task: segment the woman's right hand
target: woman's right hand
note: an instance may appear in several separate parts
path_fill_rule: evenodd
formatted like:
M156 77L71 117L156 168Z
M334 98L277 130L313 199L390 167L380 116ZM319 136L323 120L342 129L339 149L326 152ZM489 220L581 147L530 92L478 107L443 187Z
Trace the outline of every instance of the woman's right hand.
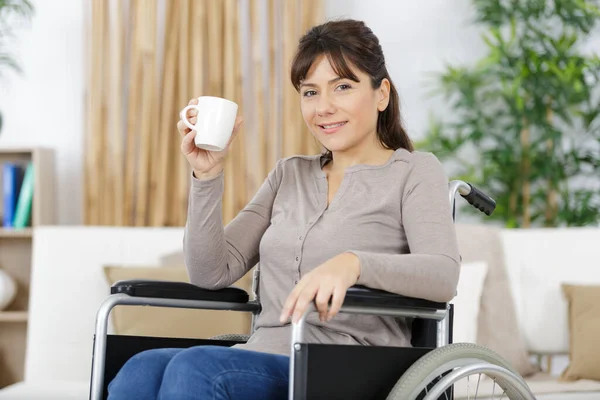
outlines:
M218 176L223 170L226 156L229 150L230 146L238 132L242 121L242 117L237 117L231 137L225 149L221 151L209 151L198 148L195 144L194 139L196 135L196 131L189 129L183 121L179 120L177 124L177 129L182 137L181 150L194 172L194 176L199 179L208 179ZM194 108L187 111L187 118L193 126L196 122L196 118L197 112ZM198 99L193 99L187 104L198 104Z

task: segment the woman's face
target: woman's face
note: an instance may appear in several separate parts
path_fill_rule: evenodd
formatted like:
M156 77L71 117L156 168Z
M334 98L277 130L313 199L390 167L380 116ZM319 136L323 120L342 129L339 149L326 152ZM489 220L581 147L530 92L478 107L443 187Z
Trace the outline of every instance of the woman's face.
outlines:
M378 113L387 107L389 100L389 81L384 79L379 89L372 89L370 76L351 65L352 72L358 77L359 82L339 77L335 72L325 55L316 59L300 87L301 105L302 114L306 124L316 138L324 147L333 152L341 152L358 147L370 142L375 144Z

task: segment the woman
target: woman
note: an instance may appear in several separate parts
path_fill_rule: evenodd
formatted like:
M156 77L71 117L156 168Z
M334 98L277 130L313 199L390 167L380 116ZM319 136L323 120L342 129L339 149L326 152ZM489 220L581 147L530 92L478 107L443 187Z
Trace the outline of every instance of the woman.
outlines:
M437 159L430 154L416 152L401 124L398 95L386 69L383 53L376 36L361 21L341 20L314 27L301 38L291 71L291 80L301 96L301 111L308 128L327 151L321 156L294 156L279 161L251 201L227 227L223 227L221 216L225 152L208 152L194 147L194 134L180 121L177 126L182 138L181 150L192 167L190 199L184 242L186 263L191 281L198 286L214 289L226 287L239 279L260 260L261 279L259 287L262 310L256 321L256 330L248 343L230 348L203 346L186 349L165 349L142 352L127 362L109 388L111 399L282 399L287 397L291 320L298 320L311 302L315 302L319 312L307 317L306 336L311 342L344 344L410 346L410 326L406 320L386 317L338 314L347 289L355 284L445 303L454 297L459 273L459 256L447 194L448 182ZM241 125L238 119L232 138Z

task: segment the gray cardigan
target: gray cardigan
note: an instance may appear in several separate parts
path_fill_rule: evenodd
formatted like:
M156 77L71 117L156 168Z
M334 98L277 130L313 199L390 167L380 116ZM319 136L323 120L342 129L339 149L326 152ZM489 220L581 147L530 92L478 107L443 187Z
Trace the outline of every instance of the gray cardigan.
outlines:
M224 173L211 180L199 180L192 176L187 220L183 245L186 265L192 283L205 288L222 288L234 283L258 263L260 268L259 292L262 310L256 321L256 331L247 344L236 346L245 349L289 355L291 328L289 323L281 324L279 318L284 302L294 286L304 274L340 253L351 252L359 257L361 273L357 284L408 296L443 302L450 301L455 295L459 273L459 255L448 196L448 180L439 161L431 154L397 149L384 165L357 165L347 168L342 182L331 204L327 206L328 182L322 168L322 156L293 156L279 161L246 207L224 228L222 220L222 196L224 188ZM387 317L339 314L332 321L321 323L316 313L307 317L306 337L311 341L322 343L410 346L410 320Z

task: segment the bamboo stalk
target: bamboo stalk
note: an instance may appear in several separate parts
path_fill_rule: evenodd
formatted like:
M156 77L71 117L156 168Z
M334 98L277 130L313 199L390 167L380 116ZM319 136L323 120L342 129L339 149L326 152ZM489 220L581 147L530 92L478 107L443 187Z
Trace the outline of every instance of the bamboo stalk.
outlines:
M128 97L128 108L126 136L126 160L125 177L124 220L126 225L131 225L135 223L134 219L135 191L136 165L136 158L138 151L137 134L139 131L139 118L141 87L141 54L140 50L141 42L140 21L142 5L141 0L131 0L130 7L130 26L133 28L130 51L131 55L129 75L129 79L130 85Z
M161 170L165 168L165 164L160 164L161 155L162 149L166 147L166 132L161 130L162 118L162 110L170 110L170 105L166 104L164 96L165 88L165 81L169 80L163 75L166 68L168 48L168 40L171 29L172 8L173 2L163 2L156 0L151 1L157 1L155 22L156 28L164 26L163 36L155 39L156 43L155 58L155 88L152 95L152 118L150 152L148 184L146 220L148 226L161 226L159 222L164 216L163 212L158 211L165 206L158 192L160 184ZM164 8L159 8L159 5L164 5Z
M241 46L248 51L241 56L246 57L245 63L247 67L244 85L247 89L247 95L251 97L250 101L244 103L248 106L244 108L245 123L244 130L245 148L249 162L245 169L247 182L247 197L253 196L264 177L263 173L264 155L264 147L267 141L264 125L264 101L262 79L263 66L261 62L262 57L261 50L261 29L264 25L260 18L261 0L252 0L245 9L244 21L240 21L240 29L245 29L241 36L245 40Z
M558 209L558 202L557 189L554 184L553 180L553 176L549 176L547 180L547 197L545 213L545 226L553 226L556 216ZM547 148L548 160L553 160L552 154L554 150L555 142L550 138L547 142ZM548 106L546 110L546 119L551 126L553 119L553 114L552 109Z
M283 153L284 156L290 156L299 153L300 144L301 142L299 120L299 100L295 90L289 80L291 63L297 44L297 22L298 0L284 2L284 10L283 21L284 31L283 36L284 40L283 47L283 79L280 83L283 87L283 120L286 121L283 144L284 148Z
M150 172L149 166L151 149L152 133L154 125L154 117L153 108L156 85L156 28L157 4L155 0L143 3L146 6L141 9L142 16L140 20L141 26L140 30L142 34L141 41L142 63L142 81L141 114L139 126L140 128L140 140L138 164L138 171L136 175L137 191L135 219L135 226L145 226L147 222L148 196L148 188Z
M167 20L164 56L160 114L159 130L156 161L156 189L154 194L151 189L151 194L155 199L151 220L151 226L164 226L169 224L168 214L168 196L169 190L168 179L172 179L171 156L174 151L178 150L181 139L176 130L176 110L175 106L176 78L177 45L178 31L177 23L179 16L179 1L171 1L166 3L167 11Z
M249 200L248 191L248 180L246 176L248 161L247 143L246 136L242 126L239 134L235 141L234 145L237 149L237 155L234 159L236 171L236 179L232 184L237 188L236 197L236 202L234 210L234 218L238 212L244 208ZM243 84L243 76L241 66L241 53L239 50L241 45L240 36L240 20L235 1L232 1L230 8L232 16L233 28L231 33L233 38L232 42L233 46L231 51L233 68L233 76L231 77L233 84L233 99L239 105L238 116L244 116L243 94L242 90Z
M509 198L509 212L510 218L517 219L517 215L518 195L518 181L511 185L511 192Z
M179 59L178 70L179 108L183 108L192 96L189 89L189 45L190 33L194 31L189 29L189 17L190 7L189 0L181 0L179 28ZM176 178L175 205L174 225L181 226L185 224L185 220L187 213L187 204L189 189L189 169L187 161L184 157L178 157Z
M529 182L530 174L530 160L529 149L530 145L529 140L529 130L527 121L524 122L524 127L521 131L520 138L522 150L521 179L522 177L522 205L523 209L522 226L524 228L529 228L531 223L530 202L530 180Z
M236 20L235 16L237 12L235 8L235 4L230 0L224 0L223 5L223 26L224 30L221 45L223 52L223 66L222 83L223 97L230 99L235 101L235 83L234 78L235 74L234 55L236 49L234 41ZM227 156L225 169L229 172L225 176L225 189L223 199L223 215L224 223L228 223L234 216L234 210L236 202L237 189L234 178L235 178L237 171L235 167L235 156Z
M269 103L269 161L267 165L267 169L272 169L277 161L281 156L283 145L282 118L283 93L280 83L282 79L283 70L282 49L282 4L277 0L269 0L269 16L270 35L269 48L269 61L271 65Z
M93 25L92 32L92 59L90 104L90 108L92 124L89 141L88 176L89 188L88 201L87 205L88 213L87 224L96 225L100 223L100 187L102 180L102 155L101 148L103 128L102 100L103 96L103 60L104 46L103 29L106 17L106 9L104 1L100 0L95 0L92 4Z
M176 201L177 193L177 188L179 184L179 178L178 178L181 162L180 158L181 153L176 151L180 149L179 144L169 156L168 173L166 202L167 206L166 218L168 226L178 226L177 217L178 213ZM175 9L173 18L176 40L174 70L174 96L175 110L177 111L186 104L181 104L181 93L179 59L181 50L180 35L180 25L182 22L181 16L183 7L182 0L173 0Z
M224 2L220 0L207 0L207 13L208 19L207 23L208 33L207 48L208 72L207 95L222 97L224 96L224 83L223 79L224 73L224 48L226 44L224 27ZM231 200L229 186L227 179L232 172L230 157L228 157L228 161L225 166L226 170L225 179L225 192L223 196L223 214L224 222L228 221L228 211L231 206Z
M223 70L223 4L221 0L207 0L208 16L208 60L209 64L208 69L209 73L208 94L215 96L222 96Z
M98 139L99 143L98 150L98 167L97 172L99 176L98 195L98 223L102 225L107 225L111 223L111 218L112 176L113 172L110 163L110 157L111 153L109 131L109 107L110 57L110 38L104 38L100 51L102 55L102 72L100 76L102 83L101 91L100 120L101 125ZM102 4L104 17L102 23L102 28L103 32L110 30L110 15L108 2L104 1Z
M204 2L193 1L191 4L191 17L190 26L193 28L190 32L190 52L191 88L192 96L197 97L202 96L205 90L205 77L206 77L204 65L205 61L206 37L207 33L206 6Z
M300 10L298 14L300 18L299 21L299 36L303 35L308 28L312 25L314 1L312 0L305 0L300 2ZM303 120L299 121L300 127L300 147L299 151L304 154L308 154L310 150L311 142L314 142L313 137Z
M115 7L114 22L110 31L111 54L110 57L110 114L109 118L110 124L110 130L109 134L111 138L111 149L112 159L110 164L111 168L111 190L108 191L111 196L110 223L119 226L123 226L123 202L124 184L122 170L124 154L122 140L123 135L122 116L123 103L122 98L123 72L124 31L123 10L123 3L119 2Z

